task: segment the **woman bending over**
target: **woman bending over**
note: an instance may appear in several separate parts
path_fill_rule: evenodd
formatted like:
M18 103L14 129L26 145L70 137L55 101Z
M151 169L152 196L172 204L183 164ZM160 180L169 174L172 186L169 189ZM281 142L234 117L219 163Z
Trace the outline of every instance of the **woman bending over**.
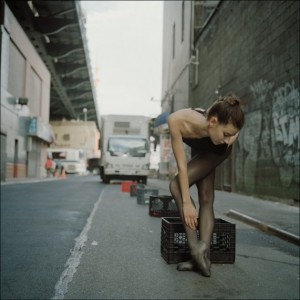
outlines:
M202 272L204 276L210 277L210 261L208 257L214 225L214 211L213 207L214 197L214 185L215 171L216 167L228 157L232 149L232 145L238 137L239 132L244 124L244 114L241 108L240 101L235 95L231 94L217 101L206 111L202 109L181 109L169 115L168 122L172 147L177 164L178 173L170 183L170 191L178 207L182 221L186 231L188 243L192 257L192 261L180 263L177 267L178 270L189 270L198 269ZM195 204L190 195L190 187L195 184L198 190L199 206L199 215L197 214ZM185 154L184 143L191 147L192 159L188 162ZM200 236L200 240L197 239L197 229L199 229Z

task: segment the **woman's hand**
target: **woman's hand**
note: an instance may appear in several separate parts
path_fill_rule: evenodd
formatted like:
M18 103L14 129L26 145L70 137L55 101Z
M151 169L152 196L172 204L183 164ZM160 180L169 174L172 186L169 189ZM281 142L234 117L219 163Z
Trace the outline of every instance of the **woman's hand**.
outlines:
M188 202L183 203L183 212L185 223L185 224L193 230L196 230L198 222L197 221L197 215L195 205L191 202L190 201Z

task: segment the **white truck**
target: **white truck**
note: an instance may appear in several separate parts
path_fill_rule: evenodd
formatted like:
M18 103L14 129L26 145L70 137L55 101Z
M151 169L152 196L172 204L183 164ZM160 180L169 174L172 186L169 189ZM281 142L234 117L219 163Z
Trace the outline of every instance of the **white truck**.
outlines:
M67 148L48 148L47 151L47 156L52 158L56 165L59 166L63 166L66 172L66 173L70 173L85 174L87 171L87 163L86 154L84 150L83 149Z
M150 137L149 126L150 118L145 116L125 115L104 115L101 119L101 148L100 171L100 177L104 183L108 183L113 179L135 180L146 184L150 166Z

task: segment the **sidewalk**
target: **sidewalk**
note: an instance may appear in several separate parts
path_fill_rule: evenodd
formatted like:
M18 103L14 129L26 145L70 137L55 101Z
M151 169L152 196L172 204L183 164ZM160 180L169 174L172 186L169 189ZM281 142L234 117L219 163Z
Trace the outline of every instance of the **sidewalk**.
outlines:
M16 184L22 184L31 183L44 182L58 180L64 179L68 176L63 177L62 175L58 175L56 178L55 176L49 177L24 177L10 178L5 180L7 181L1 181L1 185Z
M8 179L5 181L1 181L1 185L18 184L34 183L39 182L43 182L56 180L60 180L61 178L50 177L46 177L36 178L37 177L31 178L28 177L24 178L12 178Z
M236 223L237 220L247 224L258 228L258 229L277 236L299 246L299 207L287 205L282 203L260 199L250 196L241 195L239 194L221 191L215 191L215 201L214 205L216 217L224 218ZM169 181L154 179L148 179L148 185L158 189L168 195L170 195L169 188L168 190ZM197 199L197 191L195 187L191 187L191 194L194 199Z

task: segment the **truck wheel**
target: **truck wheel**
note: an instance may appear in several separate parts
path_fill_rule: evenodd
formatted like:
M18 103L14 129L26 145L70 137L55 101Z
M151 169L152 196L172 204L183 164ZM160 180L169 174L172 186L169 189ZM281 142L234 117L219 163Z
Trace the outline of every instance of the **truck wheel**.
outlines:
M104 175L103 174L103 179L102 177L103 183L108 184L110 183L110 178L108 176Z
M99 174L101 179L103 180L104 174L104 172L103 167L100 167L100 171Z

